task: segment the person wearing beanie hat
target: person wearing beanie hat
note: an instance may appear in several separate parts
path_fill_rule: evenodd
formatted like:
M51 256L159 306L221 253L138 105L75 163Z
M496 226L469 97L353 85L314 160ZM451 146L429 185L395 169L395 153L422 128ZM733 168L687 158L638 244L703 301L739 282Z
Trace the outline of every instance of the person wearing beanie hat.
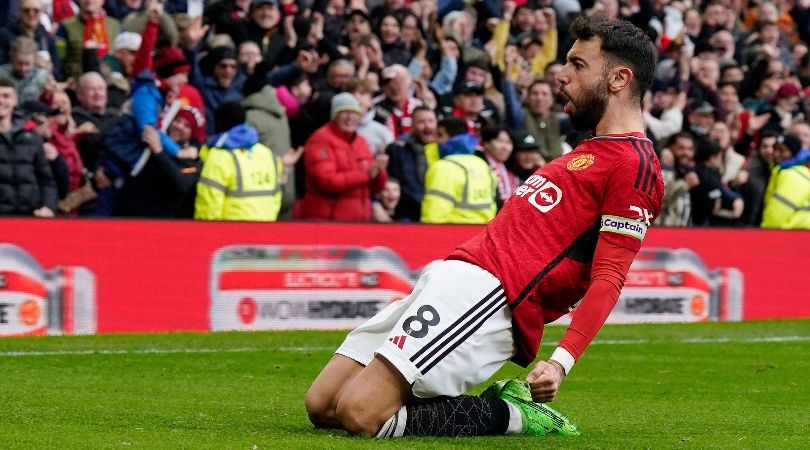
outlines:
M182 50L176 47L161 47L156 53L154 60L154 66L155 72L160 80L165 80L177 74L186 74L186 80L191 67L185 55Z
M330 122L316 130L306 142L304 148L304 157L306 194L296 206L295 216L302 219L359 222L367 222L371 220L371 197L386 186L388 156L383 154L374 157L365 138L357 132L362 112L359 102L352 94L343 92L334 96L331 101Z
M192 106L183 106L177 113L167 129L168 135L183 148L191 146L197 147L205 141L205 118L203 113L198 109Z
M777 164L772 170L771 176L763 200L763 217L761 226L765 228L794 229L810 229L810 166L810 149L802 148L800 140L791 134L786 134L778 137L774 149L774 159Z
M351 93L345 92L334 96L331 101L330 119L334 121L339 113L346 111L356 112L360 116L362 113L359 102ZM349 128L347 125L346 129L348 132Z

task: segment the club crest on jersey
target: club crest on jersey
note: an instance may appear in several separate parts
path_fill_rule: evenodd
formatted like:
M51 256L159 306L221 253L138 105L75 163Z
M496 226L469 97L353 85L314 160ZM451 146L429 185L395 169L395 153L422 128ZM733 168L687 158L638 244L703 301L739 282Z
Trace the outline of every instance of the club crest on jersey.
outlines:
M585 153L587 154L580 155L573 158L568 162L566 168L570 171L578 171L586 169L592 165L595 160L595 156L589 153Z
M524 184L517 188L514 194L522 198L527 198L530 204L543 213L547 213L561 201L563 194L559 187L545 177L540 175L533 175L528 178Z

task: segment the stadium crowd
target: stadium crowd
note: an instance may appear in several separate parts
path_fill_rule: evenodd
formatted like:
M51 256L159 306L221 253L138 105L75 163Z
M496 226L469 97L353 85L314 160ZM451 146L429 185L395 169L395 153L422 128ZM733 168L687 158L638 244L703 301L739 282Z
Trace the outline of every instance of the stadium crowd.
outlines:
M810 0L506 0L37 0L9 0L0 4L0 215L69 216L182 217L209 220L309 220L450 223L485 223L533 171L576 146L587 134L573 130L558 97L556 76L573 41L566 30L574 16L597 14L628 21L648 31L660 53L654 84L642 104L648 132L662 165L666 190L664 209L657 221L666 226L723 226L810 229L810 126L806 100L810 90Z

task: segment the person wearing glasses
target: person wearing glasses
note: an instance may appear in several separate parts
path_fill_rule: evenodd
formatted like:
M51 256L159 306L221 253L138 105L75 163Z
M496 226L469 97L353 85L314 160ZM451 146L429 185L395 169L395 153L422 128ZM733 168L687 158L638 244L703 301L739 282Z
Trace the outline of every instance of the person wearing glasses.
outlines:
M237 55L233 48L222 46L213 49L199 61L199 70L192 70L191 83L198 88L203 98L206 112L207 132L210 135L214 133L214 113L220 104L227 101L241 102L243 98L242 92L246 77L239 67Z
M41 23L43 8L41 0L20 0L17 15L18 19L9 24L8 27L0 27L0 65L9 62L11 46L16 39L23 36L33 39L36 43L38 51L47 52L53 65L53 74L57 79L61 79L61 67L55 42L53 38Z

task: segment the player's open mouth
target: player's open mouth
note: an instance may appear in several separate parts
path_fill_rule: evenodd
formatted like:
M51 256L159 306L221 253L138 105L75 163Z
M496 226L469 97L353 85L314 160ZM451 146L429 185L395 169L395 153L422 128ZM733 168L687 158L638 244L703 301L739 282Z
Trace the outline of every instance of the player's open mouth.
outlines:
M566 102L564 105L563 110L565 113L570 114L574 108L574 105L569 96L560 88L557 92L557 94L560 98Z

